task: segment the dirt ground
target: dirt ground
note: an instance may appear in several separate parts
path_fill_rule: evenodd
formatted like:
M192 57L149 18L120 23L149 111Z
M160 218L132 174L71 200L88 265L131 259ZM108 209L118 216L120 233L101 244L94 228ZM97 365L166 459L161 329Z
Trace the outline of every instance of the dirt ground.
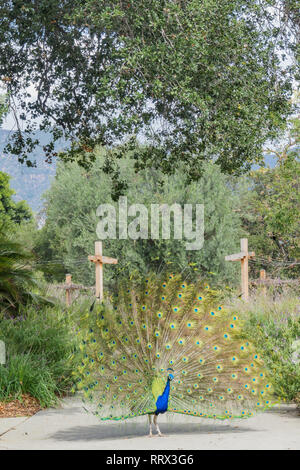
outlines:
M32 416L41 410L38 400L28 395L24 395L19 399L14 400L7 402L0 402L0 418L13 418L27 416Z

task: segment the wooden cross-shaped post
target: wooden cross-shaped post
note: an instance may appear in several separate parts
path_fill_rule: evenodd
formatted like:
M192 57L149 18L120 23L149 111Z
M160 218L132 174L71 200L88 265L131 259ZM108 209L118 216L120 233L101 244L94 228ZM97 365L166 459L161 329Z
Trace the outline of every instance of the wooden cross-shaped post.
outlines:
M66 280L65 284L60 284L56 285L52 284L52 288L57 289L62 289L66 291L66 307L70 307L72 303L72 292L78 290L89 291L87 290L94 289L91 287L87 287L83 285L75 284L72 283L72 275L70 274L66 274Z
M96 285L96 298L99 302L103 300L103 264L117 264L119 260L107 257L102 255L103 250L102 249L102 242L98 240L95 244L95 255L88 257L89 261L95 263Z
M225 256L226 261L241 261L241 280L242 296L243 300L247 301L249 297L248 273L248 259L255 257L255 252L248 252L248 238L244 238L240 240L241 246L241 252L236 254Z

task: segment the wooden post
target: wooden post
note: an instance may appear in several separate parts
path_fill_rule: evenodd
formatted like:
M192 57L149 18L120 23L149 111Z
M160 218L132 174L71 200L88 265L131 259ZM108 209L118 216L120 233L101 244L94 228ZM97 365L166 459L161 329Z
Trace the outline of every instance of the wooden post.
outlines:
M117 264L119 260L103 256L103 250L101 241L97 241L95 244L95 256L88 256L89 261L94 262L95 264L96 286L96 301L103 301L103 264Z
M266 280L266 271L263 269L261 269L260 272L260 282L261 280L263 285L263 282L264 281ZM264 284L262 288L262 291L265 296L266 294L266 287Z
M96 296L97 300L102 301L103 299L103 266L102 262L97 262L95 263L96 281ZM96 243L95 241L95 253L96 257L98 255L102 257L103 250L102 249L102 243L101 241L97 241Z
M68 308L71 304L71 288L67 287L72 285L72 275L70 274L66 274L66 304Z
M72 301L72 292L78 290L83 290L85 291L94 290L94 287L87 287L83 285L77 284L73 284L72 281L72 277L71 273L66 275L66 280L65 284L61 285L61 284L51 286L55 289L64 289L66 292L66 304L68 308L71 305Z
M247 301L249 297L249 291L248 276L248 238L244 238L240 240L241 252L243 252L247 253L245 257L241 259L241 280L242 292L242 296L245 301Z
M249 297L249 293L248 270L248 260L256 255L254 252L248 252L248 238L244 238L240 240L241 252L236 254L225 256L226 261L241 261L241 282L242 296L243 300L247 301Z

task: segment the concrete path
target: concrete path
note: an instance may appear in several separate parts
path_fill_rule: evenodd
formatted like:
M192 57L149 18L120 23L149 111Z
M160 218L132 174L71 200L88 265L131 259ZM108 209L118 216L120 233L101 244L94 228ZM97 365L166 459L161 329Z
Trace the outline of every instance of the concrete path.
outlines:
M21 417L19 418L0 418L0 440L3 435L11 430L15 429L15 427L22 423L29 418L25 417Z
M82 408L80 399L68 399L63 401L61 408L42 411L30 418L0 419L0 449L93 449L124 450L141 449L160 450L212 449L283 449L300 450L300 413L292 406L285 406L246 420L232 421L228 423L203 420L187 416L171 415L160 416L161 430L166 433L166 437L160 438L156 436L150 439L145 435L148 433L147 418L143 417L121 423L99 422L97 418L85 412Z

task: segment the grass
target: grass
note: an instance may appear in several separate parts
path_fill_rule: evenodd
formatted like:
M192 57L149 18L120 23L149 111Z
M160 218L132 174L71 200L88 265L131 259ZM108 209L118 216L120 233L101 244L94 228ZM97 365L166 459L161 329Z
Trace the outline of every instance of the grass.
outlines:
M232 300L227 307L231 312L239 315L243 321L243 330L245 335L250 338L264 359L265 364L272 378L275 394L282 400L295 403L300 404L300 299L293 290L287 290L282 293L271 292L269 291L266 295L258 291L250 297L249 302L244 302L240 300Z
M5 342L7 350L7 361L5 366L0 366L0 400L4 401L21 398L25 393L37 399L42 407L55 405L60 397L69 391L72 385L72 372L76 362L76 336L71 323L66 313L57 308L47 308L42 310L31 309L25 313L23 317L15 319L0 317L0 338Z
M240 299L232 299L228 304L228 308L235 313L239 312L244 319L247 320L252 317L265 321L287 321L288 318L298 319L300 315L300 299L293 290L287 289L280 293L270 290L265 294L259 290L255 291L250 297L248 302L245 302L239 298Z

